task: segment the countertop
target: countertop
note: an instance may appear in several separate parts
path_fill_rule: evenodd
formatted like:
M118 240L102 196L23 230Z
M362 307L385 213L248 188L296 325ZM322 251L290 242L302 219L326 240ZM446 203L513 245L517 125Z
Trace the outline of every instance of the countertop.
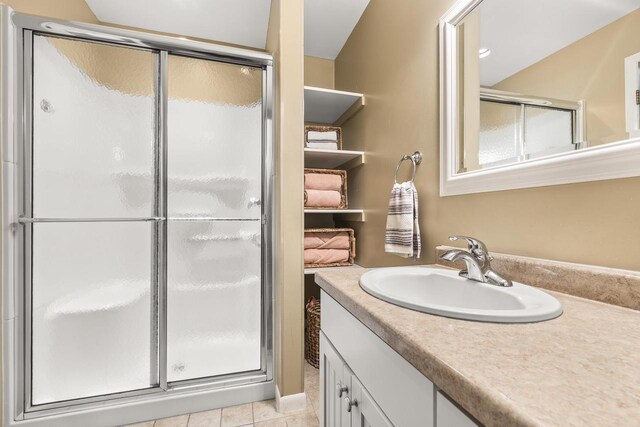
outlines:
M483 323L452 319L418 312L387 303L368 294L359 287L359 278L367 269L328 271L316 273L315 279L322 289L350 312L392 348L478 420L488 426L527 426L542 425L565 426L640 426L640 312L629 309L550 291L562 304L564 312L560 317L549 321L527 324L505 324Z

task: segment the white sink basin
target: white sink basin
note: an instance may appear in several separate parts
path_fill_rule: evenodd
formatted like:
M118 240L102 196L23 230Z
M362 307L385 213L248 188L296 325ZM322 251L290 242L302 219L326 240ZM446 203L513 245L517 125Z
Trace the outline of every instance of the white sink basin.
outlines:
M544 321L559 317L563 312L561 304L552 296L538 289L520 283L514 282L512 287L501 287L469 280L458 276L459 271L427 267L394 267L370 270L361 276L360 285L365 291L378 298L396 305L432 314L461 319L487 322L510 323L523 323Z

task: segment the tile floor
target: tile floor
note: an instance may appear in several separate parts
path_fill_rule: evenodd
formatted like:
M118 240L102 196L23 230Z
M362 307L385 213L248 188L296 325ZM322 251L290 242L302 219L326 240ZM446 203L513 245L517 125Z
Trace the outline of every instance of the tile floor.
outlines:
M244 426L267 427L319 427L319 371L305 362L305 391L307 395L307 408L301 411L284 414L276 413L274 400L250 403L226 408L162 419L135 424L127 427L235 427Z

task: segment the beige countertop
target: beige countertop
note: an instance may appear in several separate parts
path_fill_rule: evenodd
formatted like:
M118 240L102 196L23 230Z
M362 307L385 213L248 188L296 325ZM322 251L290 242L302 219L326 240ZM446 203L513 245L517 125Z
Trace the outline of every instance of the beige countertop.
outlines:
M316 281L325 291L473 416L487 426L540 425L567 426L640 426L640 312L633 310L550 291L563 305L564 315L549 321L530 324L500 324L465 321L431 315L407 309L381 301L362 290L358 282L365 269L336 271L328 270L316 273Z

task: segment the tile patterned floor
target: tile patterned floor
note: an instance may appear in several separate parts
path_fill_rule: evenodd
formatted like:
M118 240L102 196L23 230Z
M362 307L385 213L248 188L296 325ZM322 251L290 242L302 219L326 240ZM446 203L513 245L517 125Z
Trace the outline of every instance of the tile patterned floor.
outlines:
M305 362L305 390L307 397L307 408L301 411L284 414L276 413L274 400L256 402L220 409L162 419L135 424L127 427L235 427L244 426L267 427L319 427L319 371Z

